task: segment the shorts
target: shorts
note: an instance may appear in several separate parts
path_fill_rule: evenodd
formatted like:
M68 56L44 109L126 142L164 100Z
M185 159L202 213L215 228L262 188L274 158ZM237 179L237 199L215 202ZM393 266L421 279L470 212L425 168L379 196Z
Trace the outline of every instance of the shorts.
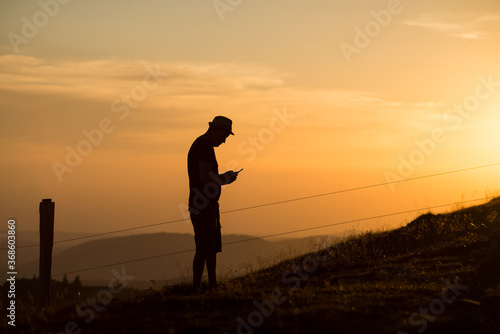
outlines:
M199 253L211 254L221 252L222 248L221 233L220 216L218 202L201 210L196 214L191 212L190 215L194 230L195 236L196 252Z

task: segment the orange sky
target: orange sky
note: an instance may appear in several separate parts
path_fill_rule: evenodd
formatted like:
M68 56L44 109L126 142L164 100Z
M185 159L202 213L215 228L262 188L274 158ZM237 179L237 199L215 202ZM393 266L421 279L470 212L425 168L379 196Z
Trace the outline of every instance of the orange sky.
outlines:
M388 175L402 179L500 162L500 115L500 4L496 1L352 1L348 4L331 1L300 1L244 2L228 11L217 10L211 2L173 1L93 1L60 3L50 0L41 3L9 1L0 4L0 104L0 148L2 153L1 220L16 219L19 230L35 230L38 226L38 204L43 197L56 201L56 229L71 232L97 233L180 219L188 194L186 155L192 141L206 130L208 122L217 114L233 118L235 136L216 150L221 170L245 168L236 183L224 188L221 200L222 211L385 182ZM483 169L325 197L223 215L223 232L263 235L489 196L500 189L497 177L500 166ZM293 236L393 227L415 216L407 215L317 230ZM136 231L193 232L189 221ZM68 150L80 151L82 157L67 160Z

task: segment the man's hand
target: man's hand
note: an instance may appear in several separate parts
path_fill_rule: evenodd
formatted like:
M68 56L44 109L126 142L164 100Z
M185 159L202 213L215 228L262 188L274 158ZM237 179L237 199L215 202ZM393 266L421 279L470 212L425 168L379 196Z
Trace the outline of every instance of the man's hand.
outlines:
M227 171L227 172L221 175L225 181L226 180L225 184L229 184L233 182L237 179L238 173L233 171Z

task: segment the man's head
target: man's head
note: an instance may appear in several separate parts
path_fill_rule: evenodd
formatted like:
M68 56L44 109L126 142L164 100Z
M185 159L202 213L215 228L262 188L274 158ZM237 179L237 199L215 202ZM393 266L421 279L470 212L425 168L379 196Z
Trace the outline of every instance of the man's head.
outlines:
M232 122L229 118L222 116L216 116L211 123L209 121L209 128L207 134L211 140L214 146L217 147L224 143L229 136L230 135L235 135L232 131Z

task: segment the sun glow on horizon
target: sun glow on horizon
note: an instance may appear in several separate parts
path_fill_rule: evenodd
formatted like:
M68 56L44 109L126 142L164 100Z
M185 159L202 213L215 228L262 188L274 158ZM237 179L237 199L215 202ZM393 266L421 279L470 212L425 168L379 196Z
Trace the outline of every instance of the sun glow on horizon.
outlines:
M234 8L222 22L210 4L155 2L149 5L123 0L119 12L113 3L93 1L74 2L60 8L60 12L15 52L8 38L0 42L1 147L6 163L0 166L0 173L5 176L0 211L7 215L14 215L32 229L38 228L37 206L41 198L55 198L60 228L71 232L104 231L185 217L179 208L187 202L188 188L186 154L193 140L204 132L215 115L225 115L233 120L235 136L216 150L220 171L245 168L236 183L224 189L221 206L232 209L387 182L386 173L405 179L495 163L500 147L500 86L498 31L500 12L490 3L444 1L431 6L413 2L405 5L378 34L360 47L363 37L355 34L374 19L371 11L380 11L387 5L369 1L304 3L256 2ZM262 235L422 206L428 201L438 205L483 192L500 189L495 176L500 169L493 167L455 174L346 193L341 195L227 215L226 232ZM0 28L6 37L10 31L22 35L22 18L41 10L36 2L13 2L0 13ZM480 93L491 92L468 117L453 108L476 95L480 77L495 81ZM339 48L342 42L354 45L359 49L348 63ZM190 224L164 227L169 231L192 231ZM360 222L359 229L371 226Z

